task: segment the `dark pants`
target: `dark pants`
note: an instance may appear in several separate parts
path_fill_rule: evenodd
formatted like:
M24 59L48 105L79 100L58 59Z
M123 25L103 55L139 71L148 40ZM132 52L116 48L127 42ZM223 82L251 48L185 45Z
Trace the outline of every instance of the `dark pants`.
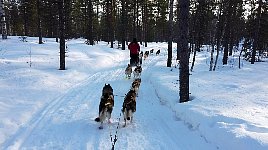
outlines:
M137 65L139 61L139 54L130 54L130 65L133 66Z

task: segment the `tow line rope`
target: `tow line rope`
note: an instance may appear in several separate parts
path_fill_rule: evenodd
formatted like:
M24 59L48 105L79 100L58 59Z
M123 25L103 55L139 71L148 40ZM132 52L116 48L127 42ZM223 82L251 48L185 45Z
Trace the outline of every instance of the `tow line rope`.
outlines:
M111 129L110 132L110 138L112 145L112 146L111 150L114 150L116 142L117 142L118 138L118 132L120 123L121 113L121 111L118 119L117 117L118 121L118 122L114 136L114 138L111 132Z

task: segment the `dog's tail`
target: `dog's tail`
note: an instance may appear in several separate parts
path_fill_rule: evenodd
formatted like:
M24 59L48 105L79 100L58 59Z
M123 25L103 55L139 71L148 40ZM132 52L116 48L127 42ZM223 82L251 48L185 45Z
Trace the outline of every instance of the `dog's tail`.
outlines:
M100 118L98 117L96 118L95 119L96 122L100 122Z

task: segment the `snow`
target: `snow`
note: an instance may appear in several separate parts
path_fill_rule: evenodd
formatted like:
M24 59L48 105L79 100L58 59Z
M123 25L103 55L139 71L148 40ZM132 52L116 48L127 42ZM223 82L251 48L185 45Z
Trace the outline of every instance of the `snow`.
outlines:
M210 54L204 46L203 51L198 52L193 72L191 72L190 83L191 101L186 103L179 103L179 71L175 61L176 49L176 44L173 44L174 54L173 67L166 68L167 43L149 43L147 47L141 46L141 51L161 49L160 55L151 54L142 64L143 71L141 77L142 81L137 100L137 110L134 115L134 120L125 127L121 112L124 96L128 91L133 80L125 79L124 71L129 61L129 50L111 49L106 42L100 42L96 45L92 46L84 44L84 39L67 40L66 70L59 70L59 44L50 38L44 38L44 44L38 44L38 37L28 37L26 42L21 42L17 36L12 36L7 40L0 40L0 149L8 149L12 150L19 149L73 149L104 150L112 148L113 140L116 135L115 149L164 150L178 149L185 150L213 150L217 149L242 150L268 150L268 84L267 75L268 71L267 62L257 62L253 65L242 59L242 68L238 69L238 59L236 55L229 57L229 65L221 66L221 57L215 72L209 72L209 66ZM115 97L115 104L112 116L112 124L105 122L103 131L98 129L99 124L93 120L98 116L98 107L102 88L106 82L113 86Z

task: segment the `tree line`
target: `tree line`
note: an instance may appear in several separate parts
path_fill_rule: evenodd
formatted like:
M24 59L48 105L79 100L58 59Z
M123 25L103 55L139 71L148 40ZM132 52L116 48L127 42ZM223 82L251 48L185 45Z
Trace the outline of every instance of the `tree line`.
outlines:
M180 0L173 2L174 0L166 1L168 0L4 0L4 8L8 35L15 35L38 36L42 33L42 37L59 37L59 14L58 3L63 2L63 14L65 34L65 38L77 38L82 37L88 40L90 45L94 43L91 41L114 41L116 40L121 42L128 41L135 37L143 42L168 42L171 36L173 41L177 42L177 32L169 32L171 23L173 27L172 31L178 31L178 26L179 18L177 13L179 8L178 3ZM232 46L237 45L240 40L244 38L248 42L252 42L256 41L256 34L258 34L258 43L256 49L263 49L267 47L268 32L264 32L268 29L268 22L267 1L261 0L190 0L189 29L189 43L191 43L191 50L197 49L203 44L208 44L218 46L224 46L224 50L228 56L232 54ZM169 13L175 14L173 18L168 17Z
M113 49L115 40L121 45L122 50L126 49L126 44L135 36L146 48L148 42L168 42L168 53L167 66L171 67L172 51L172 43L177 42L177 54L176 59L180 60L180 79L185 83L180 83L181 89L184 99L189 99L189 55L193 52L193 60L190 70L193 70L196 52L200 51L202 45L209 45L211 49L210 71L215 70L217 63L220 51L223 51L223 65L227 64L228 56L231 56L242 40L244 42L243 49L251 51L251 64L255 62L255 55L259 52L267 51L268 43L268 0L165 0L3 0L3 9L5 16L4 22L7 35L14 35L35 36L39 37L39 43L42 44L42 37L60 38L60 69L65 70L65 39L78 38L86 38L85 43L91 45L99 41L108 41ZM216 52L216 58L212 57Z

